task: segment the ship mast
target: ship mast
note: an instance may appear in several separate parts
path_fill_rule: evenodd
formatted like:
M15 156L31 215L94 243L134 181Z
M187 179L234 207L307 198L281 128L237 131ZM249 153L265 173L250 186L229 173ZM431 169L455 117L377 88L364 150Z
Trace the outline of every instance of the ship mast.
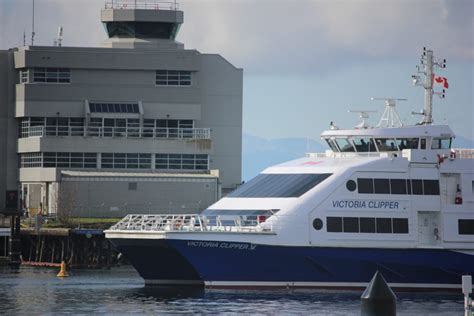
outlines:
M434 92L433 87L434 67L445 68L446 66L446 58L441 62L436 61L433 54L433 51L425 48L423 48L423 53L421 57L421 66L417 66L418 72L425 75L425 79L422 83L420 76L416 75L412 76L414 85L421 86L424 88L424 105L422 113L412 112L415 114L423 115L423 120L418 124L423 125L428 125L433 123L432 114L432 107L433 95L436 94L442 98L446 97L445 96L445 89L442 93ZM419 70L421 68L424 70Z

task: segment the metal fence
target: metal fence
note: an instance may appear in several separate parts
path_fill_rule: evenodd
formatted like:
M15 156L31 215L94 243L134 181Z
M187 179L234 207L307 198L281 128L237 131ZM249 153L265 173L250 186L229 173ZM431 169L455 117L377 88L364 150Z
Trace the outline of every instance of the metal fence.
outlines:
M95 127L91 126L87 127L61 126L30 126L30 127L21 127L21 138L34 137L42 137L49 136L53 137L62 136L68 137L70 136L99 137L138 138L193 139L211 139L211 133L210 128L150 128L128 127Z
M172 10L174 11L179 9L179 4L175 1L150 0L106 0L105 3L105 9L132 9L155 10Z

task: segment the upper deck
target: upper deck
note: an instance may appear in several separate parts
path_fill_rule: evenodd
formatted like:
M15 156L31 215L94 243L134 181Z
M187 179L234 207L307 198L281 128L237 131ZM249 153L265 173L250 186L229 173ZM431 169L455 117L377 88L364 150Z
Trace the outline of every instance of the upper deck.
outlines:
M321 134L321 138L326 141L333 152L360 152L364 153L397 152L405 149L434 150L450 149L452 144L452 140L455 136L450 127L446 125L417 125L415 126L389 127L385 128L336 129L326 130Z

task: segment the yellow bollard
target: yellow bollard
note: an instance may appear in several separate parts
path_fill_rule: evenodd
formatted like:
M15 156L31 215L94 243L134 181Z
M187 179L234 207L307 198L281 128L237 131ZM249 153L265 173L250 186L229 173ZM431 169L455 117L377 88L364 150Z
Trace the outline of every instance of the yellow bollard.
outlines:
M57 277L59 277L64 278L62 277L67 277L69 276L66 269L66 264L63 260L61 263L59 274L58 272Z

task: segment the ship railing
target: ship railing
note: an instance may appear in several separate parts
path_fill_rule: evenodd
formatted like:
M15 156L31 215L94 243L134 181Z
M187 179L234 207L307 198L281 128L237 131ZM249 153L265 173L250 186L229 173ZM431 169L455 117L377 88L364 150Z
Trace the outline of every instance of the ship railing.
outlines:
M130 214L113 226L108 230L113 231L148 232L235 232L242 233L246 232L251 233L259 232L264 233L269 233L273 230L271 225L262 226L258 219L246 219L239 216L208 216L195 214L150 215Z
M471 149L458 148L454 149L455 154L455 158L464 159L474 159L474 149Z
M364 157L389 157L394 153L398 153L396 152L339 152L327 151L323 153L306 153L306 157L311 158L343 158Z
M174 11L179 9L179 5L177 1L150 0L106 0L105 3L105 9L124 9L122 10L131 9L156 10L172 10Z
M86 127L82 126L54 126L38 126L22 127L21 132L21 138L36 137L56 137L60 136L67 137L76 136L110 138L143 138L166 139L211 139L211 132L210 128L167 128L113 127L98 127L90 126Z

